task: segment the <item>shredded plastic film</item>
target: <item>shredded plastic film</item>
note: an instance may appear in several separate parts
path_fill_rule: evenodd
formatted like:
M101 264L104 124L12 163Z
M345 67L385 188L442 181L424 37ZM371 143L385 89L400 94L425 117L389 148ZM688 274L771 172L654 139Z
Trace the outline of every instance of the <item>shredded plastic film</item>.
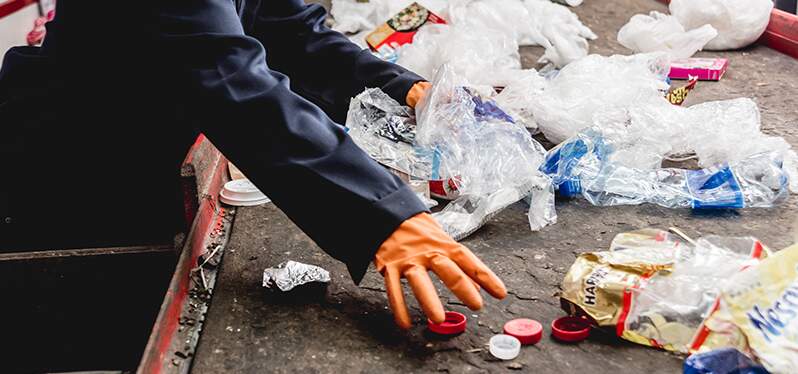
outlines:
M489 98L494 93L491 88L474 86L445 65L439 71L432 88L418 108L418 115L415 119L409 109L400 105L377 89L369 89L351 101L347 123L350 137L376 160L387 166L409 174L413 178L428 180L447 180L456 185L458 196L434 216L452 237L459 240L472 233L504 208L527 197L530 201L529 222L532 229L537 230L556 221L553 191L549 177L539 171L546 150L532 138L527 130ZM414 135L396 136L396 129L415 129Z
M691 30L709 24L718 31L718 35L707 43L705 48L709 50L722 50L742 48L756 41L764 32L769 22L771 11L774 5L772 0L672 0L669 5L670 13L679 20L686 30Z

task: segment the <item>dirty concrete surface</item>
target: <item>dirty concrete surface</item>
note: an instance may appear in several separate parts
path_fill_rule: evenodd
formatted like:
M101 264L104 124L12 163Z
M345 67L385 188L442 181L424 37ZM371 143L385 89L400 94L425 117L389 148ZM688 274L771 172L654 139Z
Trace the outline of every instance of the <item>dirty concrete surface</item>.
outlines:
M683 359L675 355L622 341L611 331L595 331L589 340L573 346L551 340L549 322L563 313L555 296L562 277L579 253L606 249L615 234L645 227L665 228L676 225L690 235L754 235L775 250L795 242L798 200L794 197L779 208L705 214L650 206L595 207L580 199L557 201L559 222L536 233L529 230L523 202L509 208L463 242L496 271L511 293L501 302L485 296L485 308L472 313L437 282L445 308L465 313L469 318L467 332L450 339L438 339L426 333L423 315L407 289L406 294L416 325L406 333L394 327L380 275L371 269L359 287L351 282L344 265L328 257L273 205L240 209L193 366L193 373L232 372L250 373L335 372L391 373L396 372L505 372L514 369L542 373L680 373ZM798 61L759 45L735 52L703 52L698 55L730 57L730 69L721 82L701 82L685 104L744 96L753 97L760 106L764 132L780 136L798 147ZM655 10L665 11L665 6L653 0L589 0L574 10L600 37L589 45L593 54L629 53L615 41L616 32L633 14ZM330 271L333 279L327 288L312 287L286 294L266 292L261 286L262 269L289 259L321 266ZM487 352L486 343L493 334L500 333L504 322L519 317L534 318L544 323L544 339L537 345L523 348L519 358L508 362L496 361ZM543 49L532 47L522 49L524 66L533 67ZM355 229L340 235L357 235ZM346 212L341 212L339 219L346 219Z

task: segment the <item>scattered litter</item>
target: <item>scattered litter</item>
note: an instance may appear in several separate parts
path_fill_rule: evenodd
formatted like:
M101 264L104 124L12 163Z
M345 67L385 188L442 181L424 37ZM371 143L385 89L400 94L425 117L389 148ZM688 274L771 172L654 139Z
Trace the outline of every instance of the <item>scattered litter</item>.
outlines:
M672 79L689 79L692 75L701 80L719 81L725 73L728 67L729 63L728 59L722 58L689 58L671 61L669 77Z
M512 336L503 334L496 334L489 341L489 352L495 357L502 360L511 360L517 357L520 353L521 343L518 339Z
M247 179L238 179L227 182L220 193L220 200L226 204L236 206L253 206L267 203L272 201L262 193L252 182Z
M586 339L590 336L590 331L592 326L590 321L586 318L583 317L568 316L555 319L551 324L552 332L552 336L556 339L562 342L575 343Z
M268 288L275 286L282 291L288 291L297 286L313 282L330 283L330 276L329 272L317 266L305 264L293 261L288 261L280 264L276 267L264 269L262 286Z
M541 145L531 138L529 132L488 98L494 93L491 87L474 87L445 65L440 70L427 97L418 108L418 118L413 117L409 108L400 105L378 89L369 89L351 101L347 122L350 135L356 143L378 162L408 174L413 178L432 181L443 181L458 193L452 202L434 215L448 233L458 241L479 228L490 218L506 207L530 195L529 221L532 229L537 230L556 221L554 206L554 192L549 178L537 169L542 162L545 151ZM385 136L385 126L396 128L400 122L405 129L415 129L415 134L404 138L413 140L413 144Z
M709 236L696 240L694 245L665 231L648 229L616 235L608 251L585 253L579 256L563 279L561 296L565 309L574 314L586 314L598 325L615 327L619 336L632 342L684 353L716 338L701 334L705 319L716 307L721 290L735 282L729 278L768 255L768 250L756 239L748 237L736 238Z
M504 325L503 330L504 334L512 336L518 339L522 345L533 345L537 343L541 340L543 330L542 326L538 321L524 318L510 320Z
M719 34L711 25L707 24L697 28L686 31L676 18L653 10L649 15L639 14L633 16L619 31L617 37L618 42L625 47L637 52L645 53L658 51L667 52L671 59L681 59L688 58L704 47L707 43Z
M465 331L466 327L466 316L460 313L452 311L445 311L445 321L437 325L428 319L428 327L431 332L442 335L452 335L459 334Z
M749 352L769 371L775 374L794 373L798 363L798 356L795 352L798 345L798 269L798 245L794 245L770 256L757 265L749 267L731 277L724 285L717 311L707 320L705 333L707 337L699 349L704 350L727 346L740 348L744 352Z
M756 41L764 32L769 22L771 11L774 5L772 0L671 0L669 6L670 13L683 25L685 29L690 30L709 24L717 30L718 35L707 43L704 49L713 50L725 50L742 48Z
M750 358L735 348L724 348L715 350L693 354L686 359L684 363L684 374L729 374L733 373L740 374L768 374L767 370L763 367L757 364Z

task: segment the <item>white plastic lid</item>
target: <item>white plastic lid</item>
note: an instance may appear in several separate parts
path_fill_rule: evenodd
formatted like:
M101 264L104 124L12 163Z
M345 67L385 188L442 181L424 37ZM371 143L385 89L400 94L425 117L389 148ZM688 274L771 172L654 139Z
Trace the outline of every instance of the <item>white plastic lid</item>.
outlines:
M495 357L504 360L510 360L516 358L520 352L521 342L516 338L512 336L503 334L499 334L492 336L489 342L489 352Z
M225 184L223 189L220 193L220 200L227 204L237 206L251 206L266 203L270 201L256 186L246 179L241 179L228 182Z

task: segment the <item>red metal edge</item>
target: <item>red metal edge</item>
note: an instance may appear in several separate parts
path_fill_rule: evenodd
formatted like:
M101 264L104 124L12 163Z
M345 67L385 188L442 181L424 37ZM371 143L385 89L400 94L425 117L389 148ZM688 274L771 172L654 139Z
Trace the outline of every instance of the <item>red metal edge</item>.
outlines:
M181 253L174 273L167 290L157 318L141 359L137 373L156 374L164 372L163 368L170 364L168 360L168 353L177 331L179 318L188 298L190 275L191 270L197 262L197 258L204 252L207 238L222 217L223 209L218 201L218 194L226 180L227 160L219 153L218 161L212 171L205 195L201 197L198 210L188 237ZM196 150L196 146L206 140L202 137L197 140L192 150ZM187 160L192 161L193 155L188 155Z
M27 6L38 2L38 0L7 0L0 3L0 18L3 18Z
M794 58L798 58L798 15L791 14L778 9L773 9L768 27L760 39L760 42L769 47L790 56Z

